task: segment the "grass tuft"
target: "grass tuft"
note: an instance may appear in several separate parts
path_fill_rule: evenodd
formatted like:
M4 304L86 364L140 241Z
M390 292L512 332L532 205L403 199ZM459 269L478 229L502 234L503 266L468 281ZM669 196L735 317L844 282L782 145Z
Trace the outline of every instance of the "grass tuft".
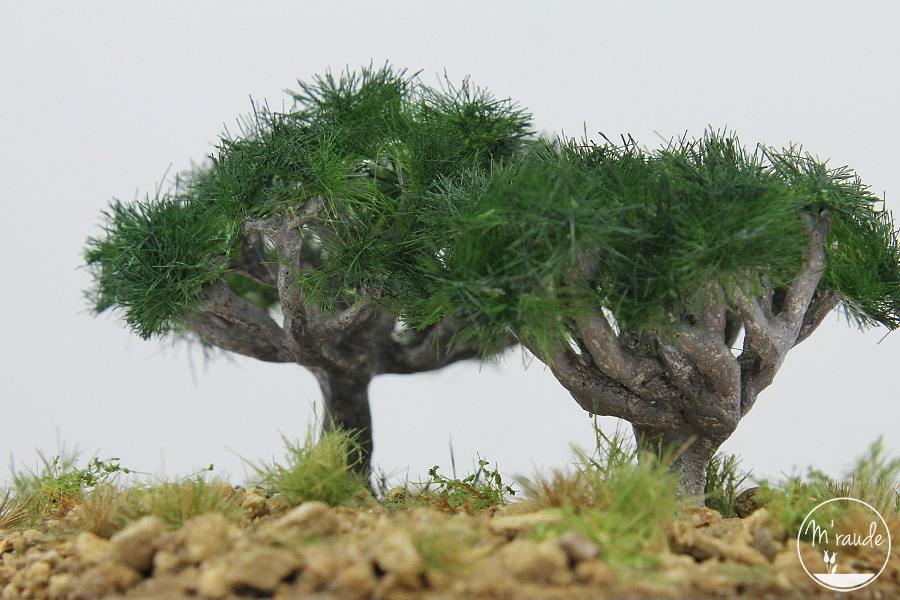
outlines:
M42 451L38 450L39 465L32 469L16 470L15 465L10 466L13 488L6 496L0 507L0 529L35 526L47 520L62 518L78 505L97 487L109 483L120 473L131 473L129 469L120 466L117 458L101 460L95 457L83 468L78 467L78 451L68 451L63 447L58 455L48 458Z
M7 492L0 503L0 532L21 528L28 520L28 514L23 508L16 503L10 492Z
M900 530L900 457L887 457L882 438L878 438L842 479L835 479L820 471L810 468L805 476L792 476L781 482L775 483L764 480L760 481L759 498L788 535L796 535L807 514L820 503L834 498L849 497L865 502L873 507L888 521L889 527Z
M159 517L169 529L176 529L192 518L210 512L217 512L233 517L240 511L237 498L232 487L223 481L215 479L208 481L199 475L174 482L164 482L154 485L137 486L126 493L123 511L131 521L147 515L153 515Z
M248 462L257 475L254 483L274 494L278 494L287 505L294 506L313 500L325 502L332 506L365 504L372 501L372 496L363 477L353 470L355 457L360 457L358 435L347 432L340 428L320 434L317 441L312 425L304 442L294 441L282 436L287 451L285 462L257 465Z
M477 531L468 524L454 519L449 519L439 526L431 526L421 523L410 526L409 531L416 548L422 558L426 571L457 572L470 562L472 550L484 541Z
M126 488L119 488L113 485L98 486L84 499L79 508L80 528L92 532L101 537L109 537L126 526L130 522L149 515L158 516L169 530L178 529L191 518L211 512L217 512L231 518L237 518L241 512L239 500L232 487L226 483L215 479L208 481L198 474L178 481L141 484Z
M527 502L537 508L558 510L564 518L560 525L544 527L536 533L539 537L555 536L572 529L580 532L597 544L606 561L612 566L641 570L655 566L654 556L667 547L664 524L672 518L683 505L678 495L678 478L669 471L672 455L668 454L661 458L641 454L629 444L628 436L619 430L610 438L595 425L597 448L592 456L580 448L574 448L575 459L574 470L567 472L555 470L548 475L538 475L532 480L521 480Z
M727 455L723 453L717 453L708 464L705 491L705 506L718 511L725 518L737 517L734 506L741 485L751 474L740 470L740 459L735 455Z

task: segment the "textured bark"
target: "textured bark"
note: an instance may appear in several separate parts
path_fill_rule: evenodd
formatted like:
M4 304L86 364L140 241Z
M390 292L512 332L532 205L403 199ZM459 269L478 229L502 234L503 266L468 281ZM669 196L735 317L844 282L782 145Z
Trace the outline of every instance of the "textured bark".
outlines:
M364 374L346 373L313 367L312 372L318 381L323 395L324 411L323 431L332 431L339 428L354 436L359 444L358 451L353 451L349 458L354 470L367 478L371 471L371 456L373 449L372 424L368 392L368 386L372 379Z
M184 324L196 334L203 342L223 349L269 362L294 362L296 357L283 331L265 310L250 304L232 292L223 280L209 287L202 298L200 307L184 315Z
M570 329L574 346L564 345L549 350L535 348L524 334L518 339L547 365L580 406L592 414L618 417L631 422L640 447L681 451L673 467L680 472L683 492L699 497L704 490L707 465L719 447L730 436L753 405L759 393L771 383L790 350L808 337L839 302L829 290L817 290L825 264L824 244L832 222L829 214L803 216L809 240L800 269L788 283L760 295L749 292L760 287L747 280L745 286L727 290L716 282L698 292L696 309L691 314L674 315L671 327L665 332L642 332L617 331L607 314L600 309L574 318ZM592 277L599 255L583 248L567 276L573 285L582 285ZM737 358L731 349L742 327L745 332L742 351Z
M723 441L718 441L708 438L686 437L670 430L662 432L656 428L645 428L634 426L634 433L640 450L652 452L657 455L672 452L676 457L671 467L680 477L680 485L681 493L687 497L697 499L696 504L702 504L702 498L705 491L706 473L710 461Z

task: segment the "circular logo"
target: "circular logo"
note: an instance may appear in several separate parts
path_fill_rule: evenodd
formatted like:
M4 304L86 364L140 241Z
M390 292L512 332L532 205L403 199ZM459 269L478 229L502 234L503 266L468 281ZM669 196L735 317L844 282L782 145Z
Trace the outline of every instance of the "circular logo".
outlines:
M876 579L887 565L891 549L891 536L884 519L871 505L853 498L841 497L822 502L807 515L800 528L797 539L798 555L805 572L819 584L834 591L845 592L862 588ZM819 551L818 560L812 560L808 551L805 561L801 541L810 544ZM844 509L837 512L836 508Z

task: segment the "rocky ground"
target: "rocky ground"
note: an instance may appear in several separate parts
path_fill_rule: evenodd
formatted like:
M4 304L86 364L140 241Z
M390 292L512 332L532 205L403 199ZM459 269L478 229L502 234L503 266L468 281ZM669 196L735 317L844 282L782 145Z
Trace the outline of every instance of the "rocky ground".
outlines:
M477 515L453 514L426 506L393 511L383 507L353 509L309 501L289 511L256 490L233 490L246 516L236 522L214 512L192 518L179 529L167 531L159 517L142 517L107 539L77 528L77 509L64 519L43 528L0 534L0 599L44 599L146 598L155 600L189 598L222 599L234 598L399 599L575 599L822 598L843 597L817 585L805 572L798 557L796 541L779 536L764 507L743 518L723 519L717 512L704 508L686 509L666 531L667 547L661 550L655 565L643 572L610 563L604 549L574 530L559 536L539 535L561 517L551 511L534 511L519 503ZM900 566L893 561L874 584L847 596L853 598L900 598ZM812 561L818 560L818 549L801 547Z

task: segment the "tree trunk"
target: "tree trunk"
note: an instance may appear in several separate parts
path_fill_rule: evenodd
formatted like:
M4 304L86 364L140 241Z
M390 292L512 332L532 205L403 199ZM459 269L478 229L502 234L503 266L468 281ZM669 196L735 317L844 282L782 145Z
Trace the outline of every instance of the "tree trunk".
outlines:
M680 493L697 499L696 505L702 506L705 492L707 468L710 461L724 440L716 441L708 437L679 432L670 432L662 433L658 430L633 426L639 449L650 451L659 457L669 451L678 454L671 467L671 471L680 476Z
M324 410L323 431L327 432L340 428L356 436L359 446L352 451L349 457L353 470L363 476L367 481L371 471L371 456L373 448L371 415L368 396L368 387L372 376L336 371L313 367L312 371L319 383L323 394Z

